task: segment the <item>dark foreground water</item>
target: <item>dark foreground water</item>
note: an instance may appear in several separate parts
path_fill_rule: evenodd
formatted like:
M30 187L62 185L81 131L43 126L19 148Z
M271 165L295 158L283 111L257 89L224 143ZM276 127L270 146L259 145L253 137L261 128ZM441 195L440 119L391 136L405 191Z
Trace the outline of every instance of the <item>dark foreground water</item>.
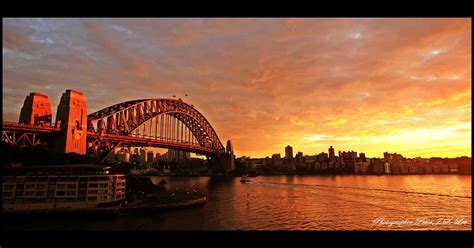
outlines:
M219 179L204 177L164 177L170 188L194 189L207 194L208 202L204 205L192 208L162 212L123 214L111 219L58 219L18 221L3 224L3 229L16 230L170 230L401 230L471 230L471 176L445 175L403 175L398 176L264 176L253 178L251 183L245 184L240 183L238 178ZM154 182L159 182L163 177L151 177Z

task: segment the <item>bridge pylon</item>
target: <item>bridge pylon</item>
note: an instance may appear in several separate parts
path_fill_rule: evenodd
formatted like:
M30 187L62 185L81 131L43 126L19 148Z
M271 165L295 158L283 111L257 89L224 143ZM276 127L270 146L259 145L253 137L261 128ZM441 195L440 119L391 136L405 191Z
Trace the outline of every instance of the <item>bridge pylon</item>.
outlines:
M68 153L72 152L83 155L86 155L87 137L87 104L85 96L81 92L69 89L64 93L63 93L57 109L56 120L56 126L61 128L61 132L55 140L54 148L59 152L64 153Z
M226 147L226 149L224 153L220 153L214 156L208 157L208 161L209 167L211 170L213 174L219 174L228 175L233 171L235 170L235 157L234 153L233 146L230 140L228 140Z
M50 99L45 95L38 93L34 92L29 94L26 98L20 112L19 123L26 124L46 126L51 126L52 117L51 104Z

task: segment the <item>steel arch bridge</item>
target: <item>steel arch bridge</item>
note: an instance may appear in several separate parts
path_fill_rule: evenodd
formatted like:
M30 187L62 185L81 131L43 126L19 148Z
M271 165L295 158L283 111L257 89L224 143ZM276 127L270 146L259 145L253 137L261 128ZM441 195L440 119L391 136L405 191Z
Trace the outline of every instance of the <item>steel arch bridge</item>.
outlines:
M87 154L100 160L105 160L107 156L117 147L124 144L129 145L167 148L192 152L208 156L215 156L225 153L225 149L215 131L211 125L205 117L191 105L184 102L180 99L158 98L152 99L143 99L124 102L102 109L87 116Z

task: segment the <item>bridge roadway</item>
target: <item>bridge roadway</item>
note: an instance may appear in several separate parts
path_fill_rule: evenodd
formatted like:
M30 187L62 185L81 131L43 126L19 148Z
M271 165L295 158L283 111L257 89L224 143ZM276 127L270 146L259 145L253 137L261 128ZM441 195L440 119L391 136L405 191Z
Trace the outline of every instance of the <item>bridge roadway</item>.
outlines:
M156 138L157 137L151 138L139 137L129 136L110 134L102 134L90 131L86 133L88 138L96 138L106 140L112 142L118 142L134 146L153 147L165 148L172 149L180 150L206 155L210 155L215 154L215 149L194 144L169 141Z
M21 131L25 132L44 133L50 133L59 132L62 130L61 129L57 127L43 126L38 125L22 124L17 123L13 122L3 121L3 125L2 127L3 131Z
M204 155L210 155L215 153L214 149L208 147L204 147L197 144L175 142L161 139L156 138L158 137L150 138L129 136L110 134L101 133L97 133L92 131L87 131L87 138L93 138L101 140L106 140L112 142L118 142L134 146L155 147L181 150L190 152L197 153ZM27 124L21 124L13 122L3 121L3 131L23 132L32 133L50 134L52 135L55 133L61 132L61 129L57 127L44 126Z

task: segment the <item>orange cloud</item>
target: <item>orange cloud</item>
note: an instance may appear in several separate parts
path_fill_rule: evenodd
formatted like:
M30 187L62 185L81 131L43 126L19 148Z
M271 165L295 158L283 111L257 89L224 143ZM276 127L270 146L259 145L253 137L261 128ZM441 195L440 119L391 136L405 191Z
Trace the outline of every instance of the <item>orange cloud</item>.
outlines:
M16 120L25 95L42 87L56 105L63 87L79 88L87 94L91 111L126 100L178 95L201 111L212 124L223 142L232 139L237 155L266 156L280 152L289 144L306 154L320 153L332 145L338 150L357 150L371 156L382 156L384 151L401 152L409 156L455 156L471 154L471 20L466 18L362 18L324 19L301 18L291 19L266 18L166 19L42 19L4 20L4 90L4 118ZM54 47L36 40L54 40ZM31 29L32 25L46 28Z

